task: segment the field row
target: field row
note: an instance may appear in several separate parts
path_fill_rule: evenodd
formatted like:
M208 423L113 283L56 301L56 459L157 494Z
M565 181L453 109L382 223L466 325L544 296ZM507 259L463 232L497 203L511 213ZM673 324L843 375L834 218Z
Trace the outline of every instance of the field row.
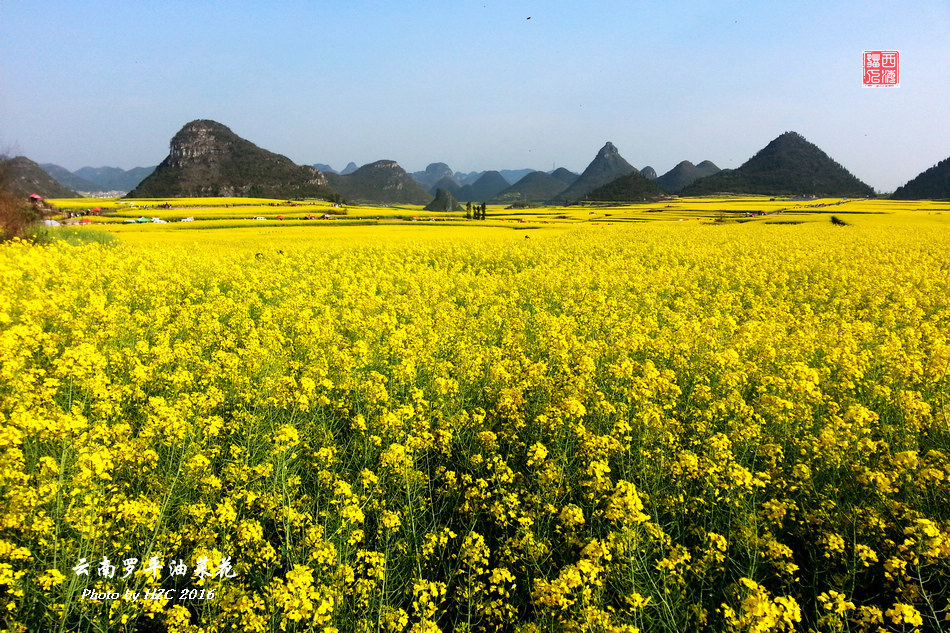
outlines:
M465 212L435 213L426 211L420 206L387 206L335 205L323 201L308 202L262 199L225 199L208 198L163 200L85 199L51 200L58 220L78 223L81 216L91 223L127 223L156 221L177 222L192 220L200 224L216 221L216 226L241 226L251 222L283 220L287 222L338 221L465 221ZM950 203L922 201L857 200L839 199L800 200L762 197L730 198L682 198L655 203L619 206L585 206L512 209L500 206L488 206L489 221L531 223L603 223L694 220L705 221L764 221L809 222L824 214L890 214L910 211L936 213L950 211Z

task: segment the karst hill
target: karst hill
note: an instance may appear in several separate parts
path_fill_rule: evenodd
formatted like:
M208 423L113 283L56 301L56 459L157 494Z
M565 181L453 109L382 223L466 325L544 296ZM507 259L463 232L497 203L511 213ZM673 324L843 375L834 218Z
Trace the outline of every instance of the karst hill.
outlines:
M786 132L773 140L737 169L720 171L710 176L701 178L681 190L681 195L706 195L720 193L830 197L870 197L874 195L873 189L858 179L819 148L795 132Z
M329 197L335 193L329 185L325 174L310 166L300 166L284 156L265 150L233 133L228 127L211 120L196 120L187 124L171 139L169 153L153 172L127 195L132 198L227 196L269 197L278 198Z

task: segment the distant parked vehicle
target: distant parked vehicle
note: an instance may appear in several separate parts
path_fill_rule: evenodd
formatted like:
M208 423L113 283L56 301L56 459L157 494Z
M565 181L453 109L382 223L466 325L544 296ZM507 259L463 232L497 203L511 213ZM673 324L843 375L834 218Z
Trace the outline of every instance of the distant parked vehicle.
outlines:
M194 217L186 217L181 220L181 222L192 222L194 221Z
M152 217L150 222L155 223L161 224L168 223L164 220L156 217Z
M257 220L265 220L268 219L262 216L257 216L252 219Z

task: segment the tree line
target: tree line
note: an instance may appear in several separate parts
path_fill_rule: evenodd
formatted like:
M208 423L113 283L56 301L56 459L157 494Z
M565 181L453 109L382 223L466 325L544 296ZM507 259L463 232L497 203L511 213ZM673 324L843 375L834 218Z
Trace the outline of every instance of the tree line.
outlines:
M477 204L473 205L472 202L467 202L466 207L466 219L482 220L486 220L487 203Z

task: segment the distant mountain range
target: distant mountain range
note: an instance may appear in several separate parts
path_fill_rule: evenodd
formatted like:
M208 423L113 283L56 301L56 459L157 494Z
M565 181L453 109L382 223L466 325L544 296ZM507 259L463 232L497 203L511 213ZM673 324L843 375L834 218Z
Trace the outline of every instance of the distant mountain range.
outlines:
M574 182L578 176L564 168L559 168L549 174L541 171L531 172L515 183L495 196L493 202L512 204L522 203L529 204L538 204L554 198Z
M459 185L459 172L454 172L444 163L431 163L425 171L412 173L413 178L422 184L432 183L430 193L442 188L461 201L482 202L487 201L497 204L536 204L549 203L562 204L591 199L590 195L596 191L595 199L601 201L638 201L665 196L666 192L653 182L657 177L655 170L648 166L640 172L623 158L613 143L607 142L580 176L561 167L550 173L528 170L491 171L481 172L477 180L471 184ZM520 174L520 178L511 185L509 179ZM613 187L608 187L619 179L624 179ZM693 178L706 173L698 172Z
M326 174L329 186L341 195L345 201L388 204L419 204L424 205L432 201L433 197L413 180L410 175L393 160L381 160L363 166L348 174Z
M446 163L438 162L429 164L424 171L414 172L409 175L420 185L425 189L435 193L434 189L435 185L444 179L448 179L457 185L461 184L449 166Z
M438 189L444 189L454 195L457 199L457 195L462 187L453 176L444 176L437 181L429 190L434 196Z
M62 185L81 193L91 194L109 192L127 192L135 188L140 182L154 171L155 167L138 167L128 170L115 167L84 167L72 172L56 164L46 163L39 166Z
M485 171L474 183L462 186L455 195L458 200L468 202L484 202L492 199L498 194L508 188L510 184L502 175L499 171Z
M434 194L437 188L445 188L455 194L462 187L466 185L473 185L488 172L484 171L478 172L453 172L447 164L442 162L430 163L424 171L411 172L411 176L420 186ZM515 170L505 169L496 171L503 178L506 187L515 183L527 175L536 171L531 169L519 169Z
M73 198L80 197L79 193L59 183L51 176L37 163L23 156L0 160L0 182L13 194L24 198L34 194L47 198Z
M222 195L291 198L311 197L383 204L429 204L439 189L445 190L436 206L445 206L445 200L518 204L568 204L580 201L631 202L668 194L699 195L722 193L805 196L862 197L874 195L872 189L795 131L781 134L737 169L721 170L709 160L696 164L684 160L660 177L652 167L634 168L610 141L605 144L580 176L562 168L551 172L522 169L461 173L442 163L431 163L424 171L408 173L392 160L381 160L359 167L352 163L338 173L326 164L299 166L284 156L260 148L215 121L199 120L185 125L171 140L168 157L155 168L122 169L109 167L85 167L73 173L55 164L38 165L22 157L5 161L8 185L47 197L76 196L77 192L130 191L129 197L169 197ZM950 198L950 157L917 176L894 193L894 198Z
M90 192L107 191L98 185L58 165L46 163L38 166L56 181L63 186L78 192Z
M75 174L100 186L100 191L131 191L156 169L156 165L150 167L137 167L127 170L114 167L84 167L77 170Z

